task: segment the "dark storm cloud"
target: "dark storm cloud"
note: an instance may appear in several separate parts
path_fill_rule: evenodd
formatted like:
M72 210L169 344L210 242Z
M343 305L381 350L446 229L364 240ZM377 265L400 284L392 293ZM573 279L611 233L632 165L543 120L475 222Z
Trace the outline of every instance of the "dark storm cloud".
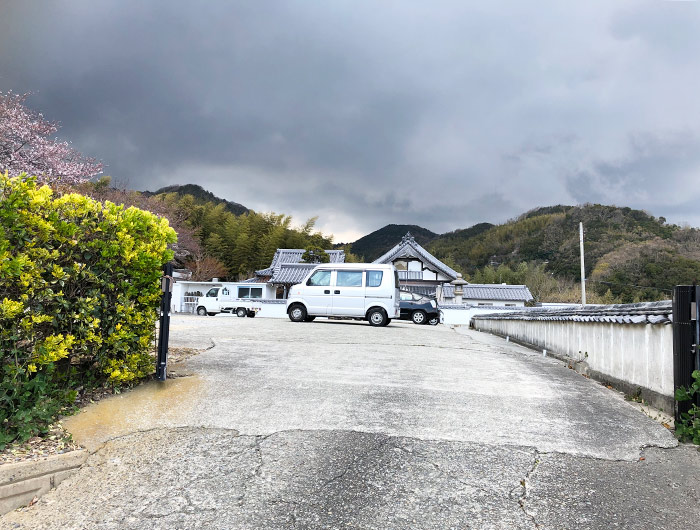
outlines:
M304 218L320 214L319 226L346 239L389 223L415 223L440 232L484 221L501 221L539 205L593 201L642 207L673 220L700 223L692 210L685 219L673 219L675 201L668 184L698 196L700 77L696 64L700 43L700 3L635 1L564 3L553 0L536 4L441 1L333 2L281 1L136 2L72 0L0 1L0 91L34 92L28 103L64 125L61 131L81 151L105 160L107 173L135 188L152 189L171 183L197 182L217 194L259 210L276 210Z
M630 136L627 153L624 157L605 160L594 161L589 169L575 173L567 178L567 186L572 196L579 202L602 202L606 201L624 205L630 201L659 215L673 215L676 205L681 204L690 196L696 196L700 190L698 179L698 168L700 168L700 140L689 133L681 133L668 137L661 137L648 134Z

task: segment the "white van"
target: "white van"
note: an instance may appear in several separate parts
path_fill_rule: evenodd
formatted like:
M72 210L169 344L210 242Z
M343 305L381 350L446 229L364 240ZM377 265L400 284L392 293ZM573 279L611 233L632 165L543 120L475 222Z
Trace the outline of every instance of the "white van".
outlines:
M385 326L394 318L400 317L399 279L397 271L393 265L366 263L345 263L341 264L322 264L314 268L306 277L303 282L290 288L287 304L287 313L293 322L311 321L318 316L333 317L359 318L367 320L374 326Z

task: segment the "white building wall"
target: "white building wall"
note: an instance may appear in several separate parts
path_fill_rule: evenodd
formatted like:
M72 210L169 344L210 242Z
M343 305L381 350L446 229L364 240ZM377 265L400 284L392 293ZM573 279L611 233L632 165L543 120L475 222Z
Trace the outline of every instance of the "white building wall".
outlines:
M408 271L414 271L418 272L422 271L423 263L419 261L409 261L407 265L408 265Z
M564 355L574 360L586 362L590 369L632 385L647 389L672 399L673 393L673 340L672 325L663 325L557 321L480 319L474 318L474 328L505 336Z
M266 283L221 282L204 282L182 281L176 281L173 285L171 304L171 312L194 312L196 309L192 304L186 305L185 293L189 292L198 291L205 295L207 291L213 287L228 287L232 294L237 293L238 286L245 287L263 287L263 293L262 297L265 299L276 299L276 286Z
M422 271L423 280L434 281L438 280L438 275L435 271L429 270L428 271L427 269Z
M463 297L463 302L470 305L489 304L493 306L498 306L519 307L525 307L525 301L497 300L471 299L464 299Z
M195 308L185 306L185 294L189 292L199 291L204 295L212 287L217 286L221 286L222 282L197 282L176 280L172 287L171 308L171 312L192 312Z

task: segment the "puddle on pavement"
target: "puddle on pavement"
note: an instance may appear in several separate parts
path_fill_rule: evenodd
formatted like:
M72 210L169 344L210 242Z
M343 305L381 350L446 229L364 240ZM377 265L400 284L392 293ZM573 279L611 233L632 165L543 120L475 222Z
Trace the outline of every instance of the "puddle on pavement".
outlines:
M75 441L92 451L108 439L134 432L161 426L180 426L186 424L188 414L196 400L202 382L198 375L165 380L165 382L152 381L144 384L131 391L104 399L86 407L74 416L64 418L63 423L66 429L72 434Z

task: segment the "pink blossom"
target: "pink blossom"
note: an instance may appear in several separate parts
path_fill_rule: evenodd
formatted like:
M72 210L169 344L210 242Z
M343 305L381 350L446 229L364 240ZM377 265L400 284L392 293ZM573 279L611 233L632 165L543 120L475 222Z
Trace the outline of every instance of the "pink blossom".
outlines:
M23 173L36 176L41 182L52 183L60 181L66 183L78 183L102 172L102 164L94 158L85 157L71 147L69 143L50 138L58 129L58 124L46 120L42 114L31 110L23 105L29 94L16 95L11 93L5 94L0 93L0 172L8 171L11 177Z

